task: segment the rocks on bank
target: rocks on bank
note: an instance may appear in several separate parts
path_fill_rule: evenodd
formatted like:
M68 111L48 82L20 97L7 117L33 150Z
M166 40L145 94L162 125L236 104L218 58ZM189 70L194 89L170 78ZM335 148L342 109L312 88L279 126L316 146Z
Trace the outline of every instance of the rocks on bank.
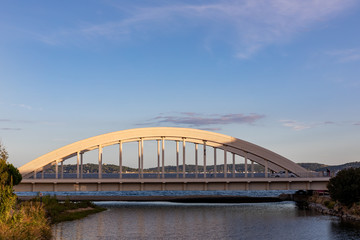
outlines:
M322 196L312 195L308 200L308 207L317 211L323 214L325 214L339 217L345 220L356 221L360 221L360 203L354 203L350 208L332 200L329 196Z

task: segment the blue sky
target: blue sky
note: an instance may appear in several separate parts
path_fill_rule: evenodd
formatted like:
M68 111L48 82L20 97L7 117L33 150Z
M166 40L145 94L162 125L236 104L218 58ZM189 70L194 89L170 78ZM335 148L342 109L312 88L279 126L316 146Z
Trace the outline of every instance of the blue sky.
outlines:
M85 138L109 132L141 127L169 126L205 129L233 136L268 148L296 162L314 162L337 164L360 160L360 78L360 34L358 27L360 20L360 3L355 0L312 0L286 1L280 0L196 1L23 1L0 0L0 138L10 154L10 161L19 166L49 151Z

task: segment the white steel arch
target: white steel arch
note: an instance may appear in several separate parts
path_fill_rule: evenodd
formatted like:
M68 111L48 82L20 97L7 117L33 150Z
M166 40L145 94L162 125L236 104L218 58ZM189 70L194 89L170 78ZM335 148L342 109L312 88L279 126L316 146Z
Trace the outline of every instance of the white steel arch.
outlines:
M107 146L121 143L148 140L162 140L160 139L188 142L200 144L216 148L225 150L244 157L249 160L253 161L274 171L286 170L294 173L298 175L308 172L308 171L290 160L276 153L262 147L240 139L217 133L202 130L186 128L162 127L156 127L152 128L144 128L132 129L108 133L85 139L65 146L43 155L27 163L19 168L20 173L24 176L32 176L37 170L41 169L50 164L60 162L82 153Z

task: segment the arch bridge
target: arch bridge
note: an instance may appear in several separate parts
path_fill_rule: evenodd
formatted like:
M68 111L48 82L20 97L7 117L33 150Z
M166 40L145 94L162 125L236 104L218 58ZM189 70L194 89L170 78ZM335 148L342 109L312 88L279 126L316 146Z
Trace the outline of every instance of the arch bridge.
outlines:
M240 139L217 133L201 130L185 128L157 127L155 128L143 128L126 130L104 134L86 139L70 144L39 157L20 167L19 171L23 176L23 180L14 190L19 191L115 191L138 190L285 190L289 189L318 190L325 190L328 178L320 177L310 172L288 159L276 153L262 147ZM123 143L136 142L138 146L137 157L137 170L130 173L124 171L123 160ZM117 173L108 174L103 172L103 148L112 145L118 145L118 169ZM144 167L144 145L148 141L157 142L156 167L150 171ZM97 166L97 174L88 174L84 172L84 153L98 149ZM165 157L165 144L168 140L176 143L176 166L173 166L174 171L170 171L165 167L169 161ZM76 173L70 174L64 173L64 161L76 158ZM240 173L237 169L236 160L239 156L243 161L244 170ZM190 161L187 150L190 146L195 153L194 162ZM259 164L262 168L262 173L258 173L253 169ZM282 172L281 177L273 177L273 172ZM199 145L202 145L202 155L199 159ZM54 170L53 174L46 173L49 169ZM223 157L219 159L219 152Z

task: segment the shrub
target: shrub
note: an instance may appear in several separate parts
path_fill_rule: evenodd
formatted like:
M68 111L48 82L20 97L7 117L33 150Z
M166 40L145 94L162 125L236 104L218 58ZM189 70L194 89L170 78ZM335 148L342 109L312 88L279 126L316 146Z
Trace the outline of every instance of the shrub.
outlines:
M7 168L9 175L10 179L7 180L10 182L11 182L12 179L12 184L14 185L18 185L21 181L22 180L22 176L17 168L12 165L14 164L9 164L8 163Z
M335 204L335 202L333 201L325 201L324 204L327 208L332 209L334 208Z
M21 182L21 176L18 170L11 164L7 163L8 154L7 152L0 142L0 239L40 239L38 240L47 239L51 239L51 229L45 214L43 207L40 203L31 203L16 204L16 196L13 191L13 185Z
M40 203L34 202L25 202L17 206L17 209L14 209L11 219L9 219L6 221L0 221L0 239L38 239L40 240L51 239L51 229L46 218L45 212L43 208Z
M360 201L360 168L350 168L339 171L335 177L331 178L327 186L332 199L338 201L343 204L349 207L354 203Z

